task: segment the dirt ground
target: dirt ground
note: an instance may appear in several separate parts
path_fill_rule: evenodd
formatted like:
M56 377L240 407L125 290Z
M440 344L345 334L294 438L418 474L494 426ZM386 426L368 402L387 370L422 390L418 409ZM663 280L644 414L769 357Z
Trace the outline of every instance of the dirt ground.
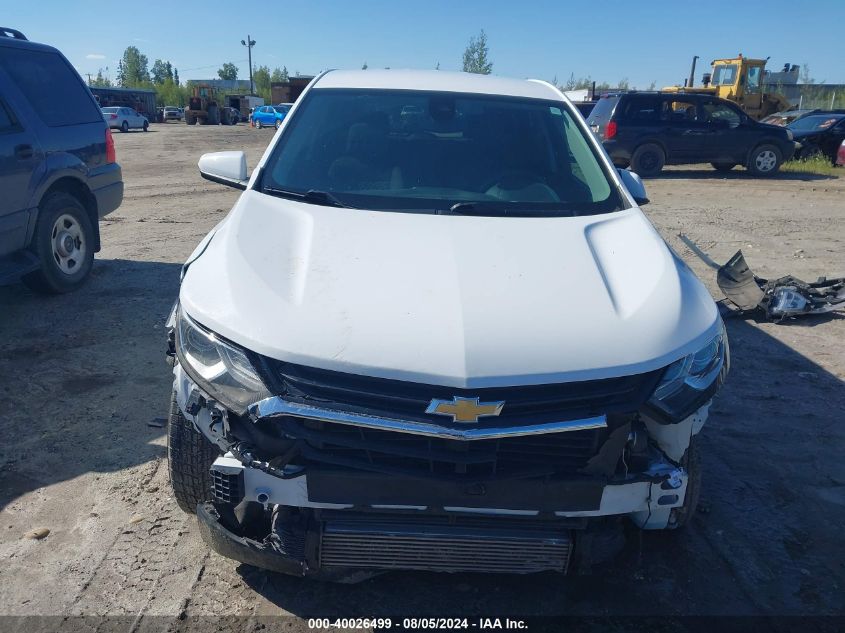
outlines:
M730 378L701 437L705 475L700 512L685 533L633 533L620 561L594 575L522 577L393 573L356 585L329 585L266 573L211 554L200 540L194 519L178 510L168 488L164 429L150 424L166 415L171 379L165 360L164 320L177 294L180 264L233 203L238 192L200 180L195 163L202 152L244 148L252 167L273 135L272 130L174 125L114 136L127 187L123 206L101 223L103 249L97 256L91 281L78 293L59 297L39 297L18 283L0 290L0 615L122 615L154 621L150 616L263 615L327 616L422 615L761 615L845 614L845 552L841 533L845 520L845 389L845 314L779 324L728 320L733 362ZM768 180L752 179L741 168L725 176L705 166L672 170L646 183L651 204L645 209L666 238L720 299L713 275L675 236L682 230L721 263L741 247L751 267L762 277L791 273L806 280L845 275L845 179L791 174ZM50 530L41 540L25 536L40 527ZM304 621L290 621L286 630L304 629Z

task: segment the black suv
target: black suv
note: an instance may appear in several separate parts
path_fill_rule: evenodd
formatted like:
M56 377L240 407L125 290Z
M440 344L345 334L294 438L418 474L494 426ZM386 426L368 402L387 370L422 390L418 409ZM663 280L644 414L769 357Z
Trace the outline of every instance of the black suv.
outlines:
M774 174L783 162L790 159L796 150L791 133L782 127L764 124L754 121L732 102L709 95L683 92L634 92L601 96L586 120L601 141L614 163L619 167L628 167L641 176L656 176L666 164L683 164L709 162L718 170L726 171L743 164L753 175L766 176Z
M123 200L122 172L115 160L115 149L111 134L94 97L65 57L55 48L30 42L19 31L0 27L0 193L0 284L22 277L27 285L39 290L56 293L72 291L83 283L92 268L94 253L100 249L99 219L117 208Z

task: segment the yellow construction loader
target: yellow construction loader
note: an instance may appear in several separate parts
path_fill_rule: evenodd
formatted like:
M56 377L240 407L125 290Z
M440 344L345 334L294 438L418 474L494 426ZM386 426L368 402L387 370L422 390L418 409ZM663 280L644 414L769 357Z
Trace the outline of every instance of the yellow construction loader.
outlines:
M703 75L703 86L694 88L694 75L697 55L693 60L689 79L686 86L673 86L662 89L671 92L689 92L710 94L736 102L752 119L759 120L771 114L792 108L790 102L783 96L777 93L768 93L764 91L765 67L768 59L750 59L740 54L734 58L717 59L711 62L712 72Z

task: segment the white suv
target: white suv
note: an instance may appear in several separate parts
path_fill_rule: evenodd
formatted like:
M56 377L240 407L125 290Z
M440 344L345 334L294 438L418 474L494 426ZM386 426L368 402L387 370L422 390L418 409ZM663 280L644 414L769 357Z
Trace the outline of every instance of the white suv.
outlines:
M727 337L716 307L704 286L667 246L639 208L646 194L636 175L615 169L568 99L548 83L458 73L398 71L332 72L319 75L300 98L249 178L243 152L206 153L198 162L203 177L245 190L229 214L200 244L184 266L181 290L170 321L175 380L169 431L170 473L176 498L183 510L197 511L203 537L215 550L240 561L288 573L338 579L351 570L423 569L440 571L559 572L612 555L623 517L644 529L672 529L688 522L696 506L700 480L695 440L728 367Z

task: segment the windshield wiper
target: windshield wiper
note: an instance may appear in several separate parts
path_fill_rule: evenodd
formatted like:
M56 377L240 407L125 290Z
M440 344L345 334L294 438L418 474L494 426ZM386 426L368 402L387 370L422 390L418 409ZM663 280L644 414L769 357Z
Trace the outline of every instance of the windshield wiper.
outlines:
M338 200L334 195L326 191L314 190L309 190L305 192L301 192L270 187L263 187L262 192L275 196L298 200L319 205L346 208L352 208Z
M502 203L496 202L459 202L452 205L448 210L452 213L466 215L508 215L508 210L504 208L495 208Z

